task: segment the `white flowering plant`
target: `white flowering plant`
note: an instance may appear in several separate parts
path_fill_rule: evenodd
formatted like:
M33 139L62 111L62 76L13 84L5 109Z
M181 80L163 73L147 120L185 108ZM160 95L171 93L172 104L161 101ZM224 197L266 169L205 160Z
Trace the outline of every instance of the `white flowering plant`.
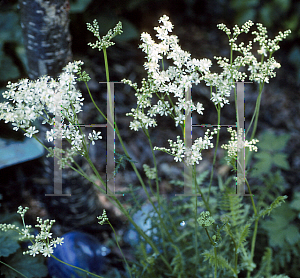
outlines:
M43 124L55 125L54 119L57 103L61 103L61 132L52 129L46 133L46 140L52 141L59 137L67 140L72 148L60 151L64 156L61 160L61 167L71 167L103 191L80 167L74 160L74 156L79 154L85 158L98 178L105 184L88 155L89 145L102 138L99 132L94 131L86 138L79 125L77 114L82 111L83 99L75 84L80 81L85 82L92 101L105 120L114 128L127 158L136 174L155 212L156 223L161 234L161 241L157 242L137 225L128 211L115 195L108 195L108 199L117 206L128 219L143 239L151 248L153 254L148 256L143 245L139 262L129 265L124 257L130 277L161 277L166 274L170 277L238 277L239 273L244 273L245 277L250 278L255 269L254 254L259 219L284 202L285 196L280 196L266 209L257 209L247 178L243 177L248 189L253 211L251 216L249 205L242 209L241 197L232 195L232 190L224 187L221 193L223 198L219 208L225 212L220 219L224 223L220 228L216 223L219 218L216 202L210 202L211 193L216 191L213 182L213 166L208 188L200 188L202 176L197 176L196 167L202 160L202 151L215 147L213 162L214 167L219 142L221 109L229 103L229 98L233 90L235 104L238 135L233 129L228 129L232 139L221 147L228 151L228 157L232 167L239 151L246 149L257 151L255 135L258 121L261 96L264 84L276 75L275 70L281 66L272 56L279 48L279 43L289 35L290 31L281 32L273 39L268 39L266 27L257 24L258 31L251 32L256 37L246 45L242 42L237 45L237 39L240 34L249 32L254 23L249 20L239 28L236 24L232 31L222 23L217 26L229 37L230 57L214 57L221 69L220 73L211 72L212 61L206 58L200 59L192 58L190 53L181 49L177 35L171 35L173 28L168 16L164 15L159 20L160 26L154 28L157 33L158 43L147 33L142 33L140 49L147 55L144 66L148 76L141 81L141 86L126 79L122 81L134 88L138 106L126 115L133 117L129 127L133 131L142 130L147 137L152 152L154 168L144 164L144 170L149 181L151 191L157 202L157 206L153 201L138 170L127 151L116 122L112 123L95 103L88 87L89 75L81 69L83 62L76 61L67 65L57 80L47 77L42 77L35 81L23 80L17 83L9 83L3 95L10 102L0 103L0 118L6 122L12 122L15 130L22 129L27 137L32 137L43 143L36 135L39 132L33 124L36 119L43 117ZM155 151L162 151L173 156L177 163L183 162L192 169L192 185L194 192L200 193L202 201L198 203L196 195L195 201L185 205L187 213L173 207L168 210L166 203L159 194L159 174ZM217 128L206 131L203 137L196 138L190 147L185 144L186 115L193 112L203 116L204 106L199 102L195 103L185 97L191 87L203 83L210 88L211 100L216 109L218 119ZM238 122L236 82L243 82L247 79L259 83L259 92L254 113L247 131L242 130ZM149 129L157 126L157 115L171 117L176 127L180 126L182 134L177 136L177 141L168 140L170 149L152 145ZM35 239L37 245L32 245L26 253L34 256L39 253L50 257L55 246L62 243L62 239L50 240L45 244L46 238L51 238L50 228L54 222L38 220L42 233ZM109 72L106 48L114 44L111 39L122 32L121 22L104 37L100 38L98 22L94 22L86 25L98 40L88 45L103 52L107 82L109 82ZM212 254L198 228L203 227L213 248ZM104 210L102 216L98 217L100 225L108 223L115 232ZM259 273L267 273L265 277L271 277L271 271L264 270L267 258L264 258ZM250 248L246 244L253 222L254 228ZM252 52L254 42L260 44L256 56ZM32 238L28 231L28 227L24 226L23 235ZM181 234L178 228L179 222L181 227L186 226L185 231ZM189 240L190 245L186 246L187 235L193 237L193 241ZM156 183L156 192L152 191L151 180ZM51 156L56 156L54 149L47 148ZM252 133L249 140L245 139L251 127ZM200 214L199 210L202 206L207 211ZM214 235L210 236L208 229L214 229ZM108 105L113 105L109 93ZM228 240L233 244L229 247L225 245ZM3 223L1 229L9 229ZM20 210L22 220L24 210ZM212 266L214 276L210 275ZM210 264L203 264L207 259ZM173 219L172 211L177 217ZM212 143L216 136L216 144ZM200 256L199 249L203 251Z

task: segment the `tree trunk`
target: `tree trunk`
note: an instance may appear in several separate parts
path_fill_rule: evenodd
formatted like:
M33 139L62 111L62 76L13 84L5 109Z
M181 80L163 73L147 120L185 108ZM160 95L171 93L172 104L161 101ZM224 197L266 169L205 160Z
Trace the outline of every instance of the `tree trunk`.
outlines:
M72 59L71 46L71 36L69 30L69 20L68 16L69 12L69 0L20 0L21 21L21 25L23 32L24 42L27 54L28 66L28 74L30 79L35 79L43 75L47 75L55 77L59 74L64 66Z

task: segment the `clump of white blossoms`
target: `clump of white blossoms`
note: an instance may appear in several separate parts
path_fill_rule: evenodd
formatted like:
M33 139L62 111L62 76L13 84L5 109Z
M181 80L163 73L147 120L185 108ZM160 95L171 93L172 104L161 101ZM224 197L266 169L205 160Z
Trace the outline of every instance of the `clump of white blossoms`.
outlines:
M260 141L257 139L252 139L251 141L245 140L244 136L244 132L243 129L240 129L237 134L236 130L233 130L230 126L227 130L231 135L231 140L227 143L229 144L224 144L220 147L227 150L229 159L236 159L237 155L238 152L247 147L250 151L254 151L257 152L257 146L253 145Z
M107 210L103 209L102 215L97 217L97 218L99 221L98 223L101 225L103 225L107 222L109 222L109 220L107 216L106 211Z
M130 85L136 90L137 104L137 108L130 110L133 112L126 115L133 116L134 120L130 124L130 128L136 131L141 128L155 127L157 124L154 118L157 114L162 116L170 115L175 121L176 126L184 124L184 111L197 111L200 115L204 109L201 103L195 104L191 101L186 102L185 97L185 93L193 86L191 85L200 83L200 71L202 74L208 71L211 65L211 61L207 59L197 60L199 59L191 59L191 55L187 52L182 50L178 43L178 38L174 35L169 35L173 28L173 26L169 20L168 16L164 15L159 20L162 25L154 28L157 32L157 38L162 41L156 44L149 34L144 32L140 35L143 42L140 46L145 53L147 61L144 66L148 73L148 79L143 79L141 88L138 88L137 84L124 79L123 82ZM164 61L164 57L169 60L173 60L173 65L168 66L168 68L164 69L164 63L161 71L160 63ZM157 95L159 99L156 104L152 105L151 102L153 95ZM175 105L172 100L171 96L177 98Z
M192 59L190 53L182 50L178 43L178 38L174 35L169 35L173 28L168 16L164 15L159 20L161 25L154 28L157 32L157 38L161 41L157 44L148 33L142 33L141 38L143 43L139 46L145 54L147 60L144 65L148 76L142 80L140 88L129 80L123 80L123 82L133 87L136 91L137 103L136 109L131 109L131 113L125 115L134 117L129 126L133 130L146 129L157 126L156 115L173 117L176 126L180 125L184 129L185 117L189 112L195 111L202 115L204 109L202 103L195 104L190 100L186 101L186 94L193 84L198 85L202 80L210 88L211 100L218 110L229 103L228 99L237 82L243 81L248 77L246 72L241 72L241 68L247 67L250 74L249 79L263 84L276 75L274 70L281 66L272 56L275 51L279 49L278 43L287 37L291 31L280 32L273 40L267 39L266 28L257 23L258 32L253 30L254 39L245 46L243 41L237 45L237 39L240 34L249 32L253 22L248 21L240 27L235 25L232 31L223 24L219 24L218 28L227 34L230 47L230 58L222 57L214 57L221 69L221 73L212 73L210 69L212 62L208 59ZM196 138L191 150L185 149L184 142L178 137L176 142L168 141L173 149L158 148L154 149L165 151L175 156L175 161L181 161L185 156L185 151L190 164L197 163L202 159L198 151L212 146L208 138ZM253 42L258 42L260 46L258 54L263 55L258 59L251 53ZM265 62L264 58L267 53L269 57ZM155 104L154 95L158 98ZM215 133L211 133L208 137Z
M3 97L11 101L9 102L0 103L0 118L6 122L11 122L15 130L21 129L25 131L25 135L30 137L39 132L33 124L33 122L41 117L44 119L42 124L48 124L51 126L55 125L55 115L59 107L61 122L61 128L59 131L53 127L51 130L46 132L46 139L50 142L60 137L65 139L71 144L71 148L66 150L61 150L65 155L62 165L65 165L68 161L72 161L74 155L79 153L83 156L85 152L84 143L85 136L81 131L78 125L78 121L77 114L82 111L83 100L81 92L76 87L77 80L81 74L82 61L75 61L66 66L63 71L56 80L48 76L44 76L34 81L24 79L16 83L9 82L7 86L8 90L3 93ZM101 139L100 132L94 132L87 137L93 145L95 140ZM50 156L55 155L50 147Z
M154 168L150 168L147 164L143 164L143 168L147 177L147 178L151 180L156 178L156 169Z
M120 22L115 26L113 30L110 29L106 35L101 38L99 32L99 25L96 19L93 22L93 24L87 23L87 30L91 31L98 40L97 39L96 43L89 43L87 44L93 48L93 49L96 48L100 51L105 48L107 48L115 44L115 43L110 40L116 36L122 34L122 23Z
M208 227L212 225L215 221L212 217L211 218L210 212L206 211L202 211L198 219L197 220L198 224L203 227Z
M56 220L49 220L47 219L43 221L41 218L37 217L37 222L39 223L34 226L40 228L40 232L35 236L30 233L31 225L25 225L24 215L29 208L27 207L24 208L20 205L17 212L21 216L24 228L22 229L15 225L9 224L0 224L0 230L4 231L13 230L19 233L21 237L19 238L21 241L26 240L30 240L32 244L28 246L28 250L22 253L24 254L28 254L34 257L38 254L41 254L46 257L50 257L53 252L53 248L57 246L62 244L64 239L59 237L55 239L52 238L52 233L50 233L51 228L55 221Z
M217 133L220 128L221 127L219 127L210 132L209 128L206 132L205 131L204 138L200 137L195 140L191 148L186 147L183 140L178 135L177 138L177 142L173 142L172 140L168 139L171 149L169 149L162 147L154 147L154 150L159 150L167 153L173 156L176 162L181 162L184 158L187 165L191 165L198 164L202 159L202 155L201 153L203 149L213 148L214 147L212 142L210 141L213 139L213 135Z

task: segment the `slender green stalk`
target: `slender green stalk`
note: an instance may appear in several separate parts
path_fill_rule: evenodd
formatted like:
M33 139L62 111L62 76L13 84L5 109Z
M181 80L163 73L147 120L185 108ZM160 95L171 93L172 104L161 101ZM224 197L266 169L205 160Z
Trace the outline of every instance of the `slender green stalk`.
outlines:
M206 210L210 212L211 215L211 210L208 202L205 197L200 188L200 186L198 186L197 189L199 194L200 194L206 208Z
M215 278L217 278L217 247L214 247L215 262L214 275Z
M161 210L160 212L161 204L162 204L160 198L159 186L158 179L158 171L157 167L156 158L154 152L152 143L148 130L144 130L144 132L146 135L148 139L151 151L152 151L153 161L156 173L156 187L157 193L156 191L157 197L156 195L158 202L158 209L159 207L158 214L159 218L165 229L167 229L162 218L161 217ZM173 231L175 232L176 236L179 236L179 234L175 226L173 219L169 213L167 213L172 224ZM169 240L171 240L168 230L166 230L167 235L168 233Z
M196 262L200 261L199 260L198 245L197 229L198 229L197 215L198 197L199 196L195 196L195 217L194 215L195 221L195 246ZM194 165L193 169L193 173L195 193L196 195L196 166ZM197 266L196 264L195 271L195 277L197 277Z
M111 221L107 221L110 226L112 229L114 233L116 239L116 243L123 257L126 264L131 278L132 278L132 277L131 273L130 268L124 255L120 246L119 245L117 238L117 235L113 227L110 222Z
M91 93L86 81L85 80L85 84L88 91L90 97L94 105L98 111L103 117L107 122L107 117L105 115L97 105L94 100Z
M119 201L118 199L114 197L115 199L115 201L120 209L128 219L133 225L138 232L152 248L155 254L160 255L160 256L162 260L169 270L170 271L172 271L172 268L169 263L166 259L159 251L155 245L152 241L143 231L133 220L127 211Z
M100 276L88 271L83 269L70 264L63 261L59 259L55 256L51 254L51 258L52 257L56 260L60 262L73 268L77 269L93 276L100 278L105 278L102 276Z
M14 268L0 260L0 264L1 263L7 267L18 273L20 275L26 278L29 278Z
M166 259L159 251L151 240L141 229L133 220L132 218L124 207L115 196L110 195L112 196L107 195L107 197L110 201L114 201L116 205L124 214L133 225L138 232L152 248L156 254L160 254L162 260L166 265L169 270L172 271L172 269L170 265ZM144 189L146 193L149 200L156 211L157 213L157 210L147 191L145 187L145 185L137 169L133 162L130 162ZM82 171L82 172L73 167L74 166L69 165L72 169L84 177L89 181L93 183L96 187L103 191L103 188L102 188L96 184L95 183L91 178ZM124 150L125 154L129 157L128 153L120 136L117 126L115 126L116 130L116 132L120 140ZM32 136L39 142L50 152L50 150L43 144L40 141L35 135ZM95 167L92 167L97 176L99 175L99 174ZM89 159L89 163L93 164ZM78 164L76 165L80 168Z
M109 81L110 83L109 73L108 62L106 48L103 48L104 59L105 65L106 76L107 84L109 99L110 112L113 113L113 108L111 96L111 91ZM113 127L114 127L114 123L111 123L108 121L108 125L109 124ZM108 119L108 115L107 114L107 119Z
M216 247L214 242L210 235L209 234L209 233L206 227L204 227L204 228L209 239L211 244L213 245L215 258L215 264L214 273L214 277L217 278L217 247Z
M211 188L213 176L214 171L214 167L216 160L217 152L219 141L220 128L219 130L218 128L217 134L217 139L215 149L213 161L212 169L210 177L209 190L207 200L208 203L209 201ZM216 106L217 113L218 117L218 126L219 128L220 123L220 119L221 109L219 104L218 106Z
M251 245L251 255L250 260L252 264L253 261L254 254L255 248L256 239L257 235L258 225L259 218L257 217L255 221L254 229L253 234ZM248 182L246 178L245 181L247 185L251 199L254 212L255 216L257 216L257 210L254 202L253 195L252 195L250 187ZM247 278L250 278L251 271L249 269L247 272Z
M264 84L260 83L259 86L259 92L258 97L256 101L255 109L253 115L246 133L246 137L254 121L254 125L251 136L250 140L252 140L254 137L256 132L258 120L259 115L260 105L262 93L263 88Z

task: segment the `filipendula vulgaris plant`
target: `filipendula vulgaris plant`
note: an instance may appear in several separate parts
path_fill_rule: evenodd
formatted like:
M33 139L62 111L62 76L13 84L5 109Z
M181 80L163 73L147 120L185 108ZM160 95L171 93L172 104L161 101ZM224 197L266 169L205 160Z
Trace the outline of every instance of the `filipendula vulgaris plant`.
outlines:
M60 135L52 130L47 132L46 139L51 142L59 136L70 142L71 148L67 150L59 150L62 154L61 168L70 167L79 173L104 192L104 189L97 185L91 177L86 174L74 160L74 156L79 154L87 160L97 178L105 184L88 155L89 145L102 137L95 130L86 138L78 124L77 114L81 111L82 99L81 93L75 87L76 82L84 80L92 101L99 112L115 130L124 151L124 158L129 161L139 180L155 212L152 217L153 227L157 226L159 241L146 234L133 220L131 215L114 195L107 195L108 199L122 211L143 239L138 250L141 255L131 266L125 260L129 277L237 277L241 271L245 271L248 278L257 267L253 261L259 220L283 202L286 196L277 197L268 208L257 210L247 178L243 178L249 190L253 213L251 217L250 206L246 204L243 209L242 197L232 195L233 191L227 185L219 194L213 184L213 169L210 175L209 188L199 188L208 173L196 174L196 166L202 159L202 150L215 147L213 165L215 164L219 138L221 108L228 104L231 91L234 90L237 120L237 93L234 83L247 79L259 83L259 92L254 113L248 131L244 132L238 127L238 135L231 130L232 140L222 147L228 150L229 163L236 169L235 162L238 151L246 147L250 150L256 150L254 137L257 126L261 96L264 84L276 75L274 70L281 66L272 56L275 51L279 49L278 43L287 37L290 31L281 32L272 40L267 38L267 29L260 24L256 24L258 31L253 31L254 39L246 45L242 42L236 45L237 37L242 33L247 33L253 24L250 20L240 28L236 25L232 31L223 24L219 24L218 28L226 33L229 39L230 51L230 58L214 57L222 70L220 74L209 71L212 63L209 59L192 59L190 53L182 50L176 35L169 35L174 27L166 14L159 19L161 25L155 28L160 43L156 43L147 32L141 35L141 47L146 56L145 68L147 72L147 79L143 79L140 88L129 80L122 80L135 89L137 98L137 107L126 115L134 117L129 127L136 132L140 129L145 133L152 151L154 167L144 166L152 194L156 197L157 206L153 201L138 170L127 152L116 123L110 122L94 101L87 85L89 75L81 70L82 62L78 61L67 65L57 81L48 77L42 77L36 81L22 80L18 83L8 83L8 89L2 96L13 102L0 103L0 119L13 123L15 130L21 129L25 131L25 136L33 137L42 144L36 135L38 131L31 123L40 116L44 118L43 124L54 124L55 107L59 98L62 105L62 129ZM169 140L170 148L153 147L148 129L157 126L155 115L170 116L181 129L184 140L185 132L185 113L194 111L201 115L204 110L203 104L185 100L185 94L192 86L204 82L210 89L212 101L216 108L218 119L218 127L213 130L207 130L204 136L196 139L189 149L179 135L176 141ZM201 201L196 197L185 203L171 208L159 194L159 181L155 150L163 151L173 156L176 162L183 162L192 168L193 186L194 193L201 193ZM111 39L122 32L120 23L104 37L100 37L98 23L95 21L87 26L97 39L96 43L89 43L93 47L103 51L107 82L109 82L109 70L106 48L114 44ZM270 277L271 273L270 267L266 267L271 260L269 249L261 262L260 277ZM258 42L260 47L258 53L261 57L259 61L251 52L253 42ZM251 246L247 246L250 228L254 222ZM149 256L145 250L144 242L150 245L153 254ZM254 123L249 141L243 139ZM53 149L44 146L49 152L50 156L56 155ZM104 211L100 221L103 225L107 219ZM151 179L156 183L156 193L151 186ZM217 208L216 202L211 201L220 197L220 203ZM239 71L246 67L251 74ZM112 100L109 93L108 105L112 106ZM165 60L172 64L165 68ZM211 142L216 135L216 146ZM199 215L199 208L206 209ZM153 96L159 99L155 104ZM50 250L47 255L53 256ZM177 201L183 201L180 196Z
M243 67L248 67L250 81L256 81L259 85L259 93L253 117L246 133L238 126L238 134L230 128L228 130L231 134L231 139L228 144L221 147L228 150L228 162L237 170L235 165L238 151L245 148L251 151L257 151L255 133L257 126L261 96L264 83L268 83L270 78L275 77L275 69L281 66L272 56L275 51L279 49L278 42L286 38L290 31L281 32L272 40L267 38L267 30L261 24L257 24L258 31L251 32L256 37L245 46L243 42L236 44L237 37L242 33L247 33L253 24L250 20L241 27L235 26L232 33L223 23L217 26L226 33L229 39L230 51L230 59L219 57L214 57L223 71L219 74L210 72L211 61L207 59L191 59L189 53L184 51L179 47L177 36L169 35L173 27L166 15L160 19L161 26L155 28L160 43L156 43L149 34L143 33L141 37L143 43L141 47L146 54L145 68L148 73L148 78L142 80L142 85L139 89L137 85L128 80L124 81L136 90L137 102L137 108L128 114L134 118L130 125L133 130L142 129L149 139L148 127L157 125L155 118L157 114L161 116L170 115L174 120L176 126L180 125L184 139L185 115L189 109L202 115L204 109L201 103L196 104L191 101L186 101L185 94L192 85L204 81L206 85L210 87L211 99L216 108L218 117L218 125L220 125L221 108L229 103L228 98L232 89L234 89L237 122L238 124L237 105L237 94L234 83L240 81L244 81L247 76L246 72L238 71ZM245 179L249 191L254 213L253 217L246 222L250 208L241 209L241 197L233 196L229 189L223 194L219 209L229 212L229 218L222 218L224 222L221 228L215 227L215 234L211 238L206 227L205 230L210 242L213 246L213 253L205 251L201 254L214 268L214 277L236 277L241 270L246 270L248 278L256 266L253 261L258 224L259 217L264 216L281 203L286 197L279 196L267 210L257 211L248 181ZM202 159L201 150L214 147L211 142L213 134L217 135L213 164L215 164L216 155L219 139L219 128L212 131L208 130L203 138L196 138L191 148L186 147L183 140L178 135L176 143L169 139L170 149L154 147L154 150L161 150L174 156L174 160L181 162L185 158L185 162L193 167L194 187L195 193L200 193L202 200L201 206L206 208L207 216L216 210L209 202L211 190L213 171L211 173L209 186L207 194L197 186L195 166ZM177 254L171 262L181 271L173 275L185 275L189 277L195 277L199 274L209 276L207 268L199 266L201 260L198 256L197 229L195 232L195 254L199 269L190 276L186 275L191 268L190 260L187 268L187 260L184 255L184 251L188 249L180 249L180 253L173 247ZM226 257L217 254L217 250L221 250L221 246L225 249L222 245L220 232L223 229L234 245L234 258L232 258L232 249L225 253ZM250 225L255 221L250 253L246 248L245 242L250 232ZM261 55L260 62L251 52L253 42L258 42L260 47L258 54ZM249 141L244 139L254 122L254 127ZM164 69L164 59L174 63ZM154 95L158 96L158 101L154 104ZM194 210L197 211L197 197L196 197ZM154 156L154 167L157 172L157 167ZM212 226L213 220L209 224L204 226ZM241 54L234 57L235 52ZM202 224L201 217L197 219ZM242 261L238 264L239 256ZM220 272L223 267L224 271ZM268 56L267 60L263 60Z

